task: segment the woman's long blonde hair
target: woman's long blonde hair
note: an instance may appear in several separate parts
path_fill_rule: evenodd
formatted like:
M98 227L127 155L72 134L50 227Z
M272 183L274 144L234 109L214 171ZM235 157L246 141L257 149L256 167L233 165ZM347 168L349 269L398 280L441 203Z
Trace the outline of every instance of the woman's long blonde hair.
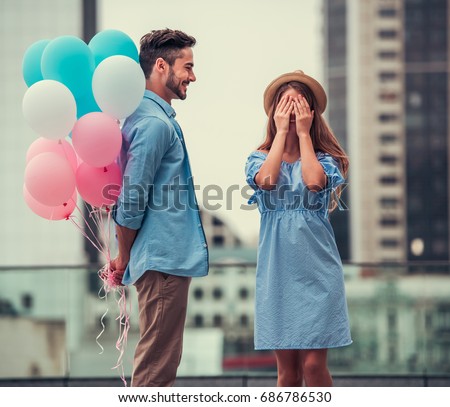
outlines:
M315 108L317 102L314 95L308 86L302 83L295 81L291 81L280 86L274 96L268 115L268 123L265 141L258 147L258 150L270 150L276 134L276 127L274 119L274 114L277 106L283 94L287 89L292 88L298 91L306 98L311 110L314 110L314 116L310 131L311 138L313 146L315 152L321 152L329 154L339 162L341 173L345 179L348 173L349 163L348 156L340 145L337 139L321 114ZM330 211L335 209L343 189L339 186L336 190L336 196L332 196Z

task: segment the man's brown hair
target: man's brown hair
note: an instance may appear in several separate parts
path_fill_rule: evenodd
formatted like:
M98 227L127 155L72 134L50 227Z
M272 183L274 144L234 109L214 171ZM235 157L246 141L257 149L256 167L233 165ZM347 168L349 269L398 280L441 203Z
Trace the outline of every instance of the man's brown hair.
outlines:
M179 30L172 30L167 28L162 30L154 30L142 37L140 41L140 51L139 58L141 67L147 79L150 75L157 58L163 58L171 67L176 59L181 56L181 51L187 47L193 47L196 43L196 39Z

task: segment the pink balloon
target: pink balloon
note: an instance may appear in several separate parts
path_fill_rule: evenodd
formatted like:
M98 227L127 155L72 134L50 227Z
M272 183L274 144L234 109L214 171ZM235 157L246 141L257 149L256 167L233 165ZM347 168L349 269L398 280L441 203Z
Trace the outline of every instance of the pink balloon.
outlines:
M76 180L78 192L85 201L95 207L99 207L114 205L120 193L122 182L122 175L119 167L115 162L103 168L99 168L93 167L85 163L81 163L78 168L76 175Z
M23 193L24 199L28 207L37 215L45 219L52 220L58 220L67 219L73 212L76 206L77 196L77 192L75 191L71 198L64 204L52 207L53 206L47 206L42 204L35 199L33 197L28 191L25 185L23 187Z
M66 158L71 165L75 173L78 165L78 159L74 149L70 143L63 139L57 140L53 140L42 137L40 137L33 142L30 146L27 152L26 159L27 163L33 158L38 155L45 152L53 152L58 154Z
M38 155L31 159L27 165L25 171L25 184L27 189L34 199L44 205L51 206L58 206L68 201L72 196L75 190L75 175L72 167L65 158L53 152L46 152Z
M122 137L119 125L115 119L102 112L92 112L81 117L76 123L72 132L72 143L79 157L87 164L94 167L103 167L113 163L119 154L122 143Z

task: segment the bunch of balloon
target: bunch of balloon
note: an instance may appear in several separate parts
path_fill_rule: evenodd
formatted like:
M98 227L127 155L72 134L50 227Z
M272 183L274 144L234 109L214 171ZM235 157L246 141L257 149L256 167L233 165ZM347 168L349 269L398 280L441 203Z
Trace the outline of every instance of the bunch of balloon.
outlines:
M105 258L107 265L110 261L109 236L105 238L105 232L109 227L111 209L118 199L122 184L122 174L116 161L121 149L122 139L120 122L135 111L142 99L145 89L145 78L139 64L138 50L129 36L119 30L105 30L96 34L88 44L74 36L63 36L50 40L41 40L31 45L24 54L22 66L23 78L28 87L24 95L22 107L25 120L39 137L30 146L27 152L23 192L25 202L35 214L49 220L69 219ZM77 203L78 195L91 206L90 215L99 231L88 235L77 215L90 227ZM101 239L92 238L88 236L101 236Z
M120 194L122 175L116 161L121 148L122 139L119 120L126 118L138 107L145 91L145 78L140 67L137 48L129 36L119 30L105 30L96 34L88 44L74 36L63 36L50 40L41 40L31 45L24 54L22 68L23 76L28 88L23 99L23 114L30 127L40 136L29 148L26 159L24 198L31 210L41 217L51 220L71 219L83 232L82 226L76 223L73 213L76 209L82 214L77 205L78 193L85 202L91 205L95 216L104 211L109 212ZM91 243L109 260L109 251L104 242L97 240Z

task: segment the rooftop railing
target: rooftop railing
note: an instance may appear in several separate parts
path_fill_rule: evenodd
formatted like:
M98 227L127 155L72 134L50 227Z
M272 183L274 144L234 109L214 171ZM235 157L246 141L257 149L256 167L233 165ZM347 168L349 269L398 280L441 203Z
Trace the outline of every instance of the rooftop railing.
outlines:
M138 336L137 303L133 287L126 290L130 327L124 355L116 347L121 330L117 293L111 291L105 298L97 272L100 266L32 266L0 267L0 383L53 383L57 385L81 385L85 382L121 385L120 376L130 377L134 349ZM356 263L344 262L344 274L353 341L351 346L329 350L329 367L337 383L360 385L383 383L403 385L450 385L450 262L378 263ZM274 385L277 365L272 351L258 352L253 349L253 330L255 263L228 260L211 263L209 277L192 279L184 339L183 358L178 373L177 385L205 385L207 379L212 383L219 381L225 385Z

